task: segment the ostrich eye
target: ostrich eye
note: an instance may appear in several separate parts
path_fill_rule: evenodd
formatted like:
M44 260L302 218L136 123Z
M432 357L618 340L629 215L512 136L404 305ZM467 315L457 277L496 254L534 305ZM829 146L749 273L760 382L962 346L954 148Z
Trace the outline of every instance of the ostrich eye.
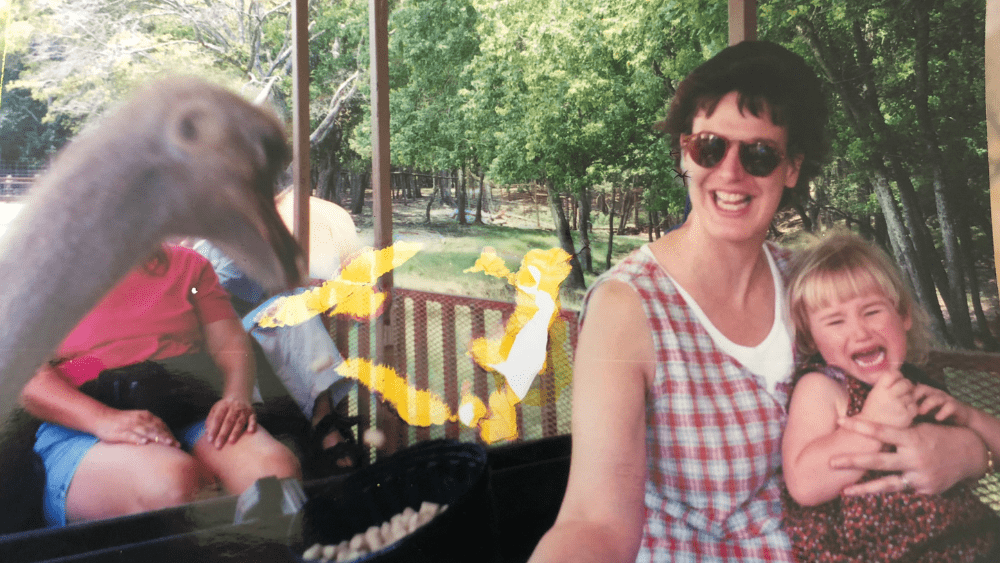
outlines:
M198 130L193 116L186 116L180 123L180 132L183 139L187 141L197 141L198 137Z

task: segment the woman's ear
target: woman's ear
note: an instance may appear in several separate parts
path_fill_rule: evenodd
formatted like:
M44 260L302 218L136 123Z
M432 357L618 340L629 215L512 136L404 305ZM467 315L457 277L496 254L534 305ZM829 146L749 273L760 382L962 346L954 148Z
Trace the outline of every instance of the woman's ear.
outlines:
M790 156L788 169L786 170L785 186L788 189L794 188L797 183L802 163L804 160L804 154L799 154L791 157Z

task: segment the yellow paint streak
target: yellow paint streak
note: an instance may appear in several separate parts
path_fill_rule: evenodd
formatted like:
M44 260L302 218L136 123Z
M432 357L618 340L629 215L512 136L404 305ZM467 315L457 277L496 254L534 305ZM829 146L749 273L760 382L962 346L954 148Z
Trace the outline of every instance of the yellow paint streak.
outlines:
M569 336L567 323L559 317L559 287L570 272L569 255L557 247L546 251L535 249L526 254L517 273L511 272L492 248L486 248L468 273L482 273L505 280L518 288L515 309L506 323L502 339L478 338L471 343L469 355L481 366L491 371L489 366L501 363L508 355L518 333L538 311L534 298L518 286L535 287L549 294L557 306L548 321L548 334L552 341L552 357L562 365L568 365L569 359L564 347ZM421 244L399 241L391 247L377 251L367 248L345 265L339 276L314 289L280 299L257 320L261 327L287 326L300 323L320 313L342 314L361 319L378 317L384 305L386 297L373 289L379 277L404 263L421 249ZM424 427L457 421L458 417L441 397L428 390L418 390L388 366L375 365L367 359L346 359L336 370L341 376L354 379L385 399L407 424ZM497 386L488 399L488 406L471 392L467 381L463 387L461 406L471 410L468 426L479 429L481 439L489 445L498 441L516 439L518 435L516 409L518 397L503 376L495 373ZM571 383L572 373L568 372L557 376L553 397L541 397L537 388L529 389L524 402L529 405L541 405L558 398L560 392ZM534 266L540 273L540 280L535 280L528 266ZM548 341L542 340L539 345L545 347Z
M257 321L262 328L296 325L322 313L347 315L361 320L377 317L381 312L386 296L374 290L374 285L378 278L412 258L423 246L418 243L399 241L389 247L376 251L370 247L366 248L348 262L337 277L314 289L279 299Z
M393 368L374 364L366 359L350 359L344 361L336 370L341 376L357 380L372 391L380 394L386 402L393 406L401 418L410 425L424 427L457 420L456 416L451 412L447 404L442 398L427 390L418 390L408 384L404 378L398 376Z

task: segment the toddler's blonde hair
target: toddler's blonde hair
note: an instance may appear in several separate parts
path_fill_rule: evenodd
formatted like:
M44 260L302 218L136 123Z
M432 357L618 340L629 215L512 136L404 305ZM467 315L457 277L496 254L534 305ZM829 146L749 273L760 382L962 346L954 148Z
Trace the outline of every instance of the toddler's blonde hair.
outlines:
M791 317L794 324L797 349L807 358L817 353L813 337L809 328L809 314L820 308L877 291L890 299L899 315L910 317L912 324L907 333L907 361L919 366L926 362L931 340L927 315L916 302L897 265L882 249L846 229L829 232L794 254L790 264L788 284L788 301Z

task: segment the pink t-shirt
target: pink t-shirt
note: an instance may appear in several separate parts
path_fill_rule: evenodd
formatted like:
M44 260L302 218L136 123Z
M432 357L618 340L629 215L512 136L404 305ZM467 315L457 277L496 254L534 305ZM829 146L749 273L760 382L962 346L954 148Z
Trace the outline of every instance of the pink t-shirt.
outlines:
M56 356L61 362L57 367L76 386L97 377L101 370L129 365L151 359L162 359L201 351L204 338L201 327L215 321L237 317L228 294L221 286L208 261L195 251L181 247L166 247L168 263L149 272L142 266L136 267L79 323L58 348Z

